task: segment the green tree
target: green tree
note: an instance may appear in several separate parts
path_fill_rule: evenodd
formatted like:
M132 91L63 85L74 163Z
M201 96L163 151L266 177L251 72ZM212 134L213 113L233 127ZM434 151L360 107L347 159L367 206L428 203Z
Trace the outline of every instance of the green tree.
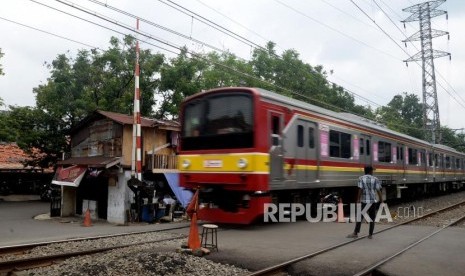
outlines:
M459 130L455 130L448 128L450 127L442 126L441 129L441 139L442 137L441 144L454 148L459 151L465 152L465 136L463 132L463 128L461 133L457 132Z
M110 39L110 47L106 50L101 52L94 50L90 51L80 50L75 59L63 54L59 56L47 66L51 71L51 75L46 84L34 88L37 107L43 111L58 117L67 123L70 128L92 111L98 109L128 114L132 114L133 107L134 85L135 39L131 37L127 37L122 41L115 38ZM152 108L155 103L155 95L158 85L158 81L155 77L164 61L163 55L153 54L147 49L140 52L140 67L141 113L146 116L150 116L153 112Z
M63 130L62 122L56 118L33 107L27 107L9 106L9 110L0 113L1 118L0 123L1 128L0 135L0 140L8 142L16 142L19 146L33 158L24 165L31 165L35 166L48 167L53 165L60 154L66 147L65 134Z
M395 130L420 139L424 139L423 122L423 106L420 102L419 98L414 94L408 94L404 92L403 94L399 94L393 97L393 98L387 105L377 109L376 114L381 120L386 123L388 128Z
M50 70L50 76L45 84L40 85L32 90L36 96L36 108L21 109L15 108L11 109L10 116L30 119L27 124L23 124L17 119L12 120L12 127L20 133L26 133L25 137L17 135L18 144L25 150L30 150L32 146L47 154L47 158L37 157L36 161L42 165L54 161L61 151L69 151L69 146L66 139L69 130L92 111L98 109L128 114L132 114L133 108L135 53L135 38L127 37L121 41L111 37L109 49L103 51L91 50L80 50L74 58L66 54L61 54L46 67ZM153 116L153 107L155 103L155 96L159 83L157 76L164 61L164 56L160 54L154 54L149 50L141 50L140 55L140 67L141 113L145 116Z

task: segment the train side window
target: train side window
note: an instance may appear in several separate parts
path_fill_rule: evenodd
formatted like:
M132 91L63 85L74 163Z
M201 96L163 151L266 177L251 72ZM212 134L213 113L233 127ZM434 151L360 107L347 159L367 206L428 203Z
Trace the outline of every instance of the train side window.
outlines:
M280 120L279 116L277 116L273 115L271 119L272 119L271 124L271 126L272 134L280 134Z
M370 148L371 150L370 144L370 140L367 139L366 142L366 155L369 156L370 154Z
M312 150L315 146L314 132L314 128L310 127L309 128L309 133L308 131L309 137L309 148L312 148Z
M455 162L456 164L456 169L460 169L461 168L460 163L461 165L461 161L460 158L456 158Z
M359 151L360 155L364 155L364 145L365 147L364 143L364 139L362 138L360 138L360 143L359 141L360 147Z
M391 150L391 144L386 142L380 141L378 143L378 161L381 162L388 162L388 163L392 161Z
M351 156L351 134L344 133L338 131L330 130L330 157L350 158Z
M432 153L428 153L428 158L429 164L427 164L431 167L433 167L433 154Z
M302 125L298 125L297 130L297 143L298 147L303 147L304 145L304 127Z
M404 148L403 146L399 146L399 151L400 155L399 153L398 157L401 161L402 160L404 159Z
M410 165L414 165L418 164L417 154L418 150L413 148L410 148L409 146L408 151L409 156L408 160Z
M445 159L445 168L450 169L451 167L451 158L450 156L446 156Z

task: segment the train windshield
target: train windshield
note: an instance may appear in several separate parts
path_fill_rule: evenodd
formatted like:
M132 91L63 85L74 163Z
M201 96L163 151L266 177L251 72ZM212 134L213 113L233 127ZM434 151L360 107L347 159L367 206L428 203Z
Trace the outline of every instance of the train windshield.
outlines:
M185 106L183 115L182 146L182 150L226 149L233 148L248 148L253 147L253 102L252 95L244 93L230 93L217 94L194 100Z

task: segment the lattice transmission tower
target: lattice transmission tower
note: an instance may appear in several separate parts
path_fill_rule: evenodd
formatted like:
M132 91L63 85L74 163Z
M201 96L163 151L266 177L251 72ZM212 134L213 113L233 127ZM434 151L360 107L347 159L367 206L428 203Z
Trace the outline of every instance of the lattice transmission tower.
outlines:
M433 143L438 143L441 141L440 126L440 122L436 84L435 70L434 63L434 59L445 56L451 56L450 53L433 49L432 42L433 38L445 35L449 37L449 33L444 31L432 29L431 24L431 18L446 14L446 20L448 12L436 9L447 0L438 0L434 1L430 1L414 5L404 9L402 11L413 13L403 21L405 29L405 22L419 21L420 30L402 42L415 41L421 41L421 50L403 62L422 61L422 82L423 104L424 108L423 115L423 126L425 130L425 139Z

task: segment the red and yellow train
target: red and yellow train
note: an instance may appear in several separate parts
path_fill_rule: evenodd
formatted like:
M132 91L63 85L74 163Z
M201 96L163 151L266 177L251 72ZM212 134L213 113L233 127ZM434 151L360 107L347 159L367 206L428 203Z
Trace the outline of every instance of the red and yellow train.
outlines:
M273 202L300 203L318 202L322 192L337 191L348 201L365 166L370 164L376 168L375 174L383 182L383 196L387 198L399 198L404 194L415 195L421 193L441 190L462 188L465 177L465 154L443 145L434 144L393 131L373 122L348 113L338 113L262 89L238 87L215 89L199 93L186 99L182 104L181 115L182 129L179 154L180 186L190 189L200 189L200 203L199 218L215 222L249 224L264 214L264 204Z

